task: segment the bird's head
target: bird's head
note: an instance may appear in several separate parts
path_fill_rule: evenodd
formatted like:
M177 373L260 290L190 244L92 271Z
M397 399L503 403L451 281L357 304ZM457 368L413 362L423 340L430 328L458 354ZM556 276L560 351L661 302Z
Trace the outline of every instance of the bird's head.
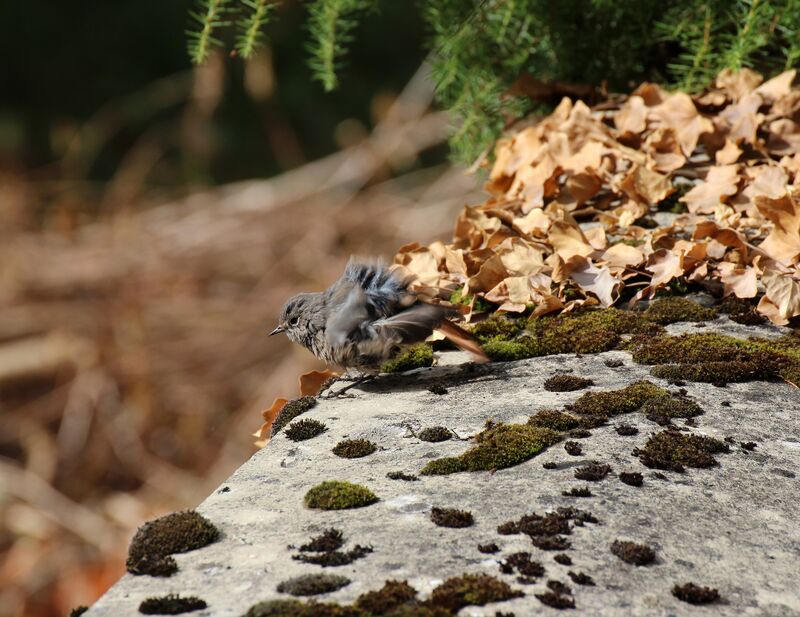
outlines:
M309 328L309 324L317 314L320 308L321 294L317 293L301 293L290 298L283 307L276 328L270 332L270 336L284 332L293 342L302 342L306 337Z

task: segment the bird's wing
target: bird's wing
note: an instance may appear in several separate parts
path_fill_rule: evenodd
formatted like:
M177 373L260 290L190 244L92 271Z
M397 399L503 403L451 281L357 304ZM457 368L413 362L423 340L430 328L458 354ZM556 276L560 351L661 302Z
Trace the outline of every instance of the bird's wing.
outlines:
M368 336L364 330L372 319L368 308L368 297L364 290L358 285L351 282L340 281L330 289L326 304L328 314L325 326L325 337L331 348L336 349Z
M387 318L402 311L416 302L416 295L408 289L412 277L404 277L380 263L358 263L351 260L348 264L342 277L329 288L329 293L335 293L336 288L353 284L361 288L366 296L366 308L372 319Z
M372 328L380 339L394 340L396 344L414 344L424 340L445 320L447 311L439 306L420 303L416 303L410 307L390 317L380 319L372 323Z

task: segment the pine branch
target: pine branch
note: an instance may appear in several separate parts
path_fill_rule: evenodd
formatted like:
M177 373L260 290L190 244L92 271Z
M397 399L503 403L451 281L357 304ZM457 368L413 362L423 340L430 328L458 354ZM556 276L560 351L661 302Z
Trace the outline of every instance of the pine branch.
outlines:
M245 17L239 20L237 24L239 31L239 35L236 42L236 49L239 54L246 59L250 58L258 48L264 44L264 37L263 30L269 19L270 11L276 6L268 0L240 0L241 4L250 10L249 14Z
M229 22L223 19L230 0L198 0L198 10L189 12L190 18L199 25L199 30L191 30L187 32L189 54L193 63L198 65L204 63L214 47L222 46L222 41L214 37L214 32L219 29L228 26Z
M377 6L376 0L317 0L311 5L308 26L312 39L309 48L310 56L309 64L313 71L315 79L321 82L327 92L334 90L338 84L338 71L347 52L347 45L353 41L353 32L358 24L357 18L365 11Z

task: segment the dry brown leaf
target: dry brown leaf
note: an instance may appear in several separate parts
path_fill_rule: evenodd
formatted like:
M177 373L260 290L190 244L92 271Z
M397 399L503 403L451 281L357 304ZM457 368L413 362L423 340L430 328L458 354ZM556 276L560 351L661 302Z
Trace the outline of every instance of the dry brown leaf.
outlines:
M276 398L268 409L262 411L262 415L264 422L258 431L252 435L256 438L255 445L260 448L265 446L270 440L271 429L274 422L280 412L289 399L283 398Z
M667 127L661 127L649 135L645 143L645 149L648 153L649 158L653 161L653 166L655 170L666 173L671 172L683 166L686 160L674 129Z
M548 230L552 222L550 217L541 209L532 209L529 213L522 217L515 218L513 221L513 227L525 235L532 235L543 236Z
M765 293L758 305L758 311L765 315L774 323L778 325L786 325L790 319L800 314L800 281L790 274L776 270L766 270L761 278L765 288Z
M483 263L477 274L469 278L465 287L464 293L467 295L473 295L479 292L487 292L495 287L506 278L508 277L508 273L499 255L494 255Z
M640 134L646 129L647 107L643 98L635 95L629 98L622 107L615 115L614 120L616 127L621 133Z
M683 154L687 157L692 155L701 134L713 132L713 125L711 121L701 115L696 108L691 98L687 94L679 92L672 95L651 111L652 117L657 118L668 127L673 129Z
M576 205L582 205L597 194L603 184L603 180L593 172L582 172L574 174L567 178L565 185L569 193L575 199Z
M313 371L300 375L299 380L299 392L300 396L316 396L320 391L325 382L332 378L337 376L336 372L327 369L322 371Z
M548 241L553 247L557 254L565 261L576 255L585 257L593 253L595 249L590 244L580 228L575 225L559 221L552 222L548 235Z
M654 205L675 191L668 176L634 164L618 187L634 201Z
M716 79L715 83L716 87L724 90L735 101L736 101L755 90L763 81L763 77L749 68L745 68L738 71L727 69L722 70Z
M759 245L759 249L775 260L786 264L796 262L800 253L800 208L795 200L787 194L779 199L770 199L766 197L756 197L755 202L760 212L773 223L773 227L766 239Z
M749 93L744 96L736 103L728 106L719 114L719 118L727 125L727 138L738 144L742 141L752 144L756 144L756 131L763 118L758 112L763 100L758 93Z
M519 238L510 238L498 247L497 251L502 264L510 276L526 276L540 272L544 266L544 261L542 252Z
M795 78L797 72L794 68L780 74L765 82L754 91L763 97L765 103L772 103L784 97L788 96L791 92L791 85Z
M652 288L656 289L666 284L675 278L682 276L685 270L684 265L684 255L683 250L676 254L669 250L665 249L659 249L651 254L648 259L646 269L653 273L650 285Z
M639 248L622 243L618 243L607 249L603 254L601 259L611 268L624 268L641 265L645 258L644 254Z
M556 296L551 295L543 298L537 305L531 315L533 317L537 317L557 311L563 308L564 306L561 300Z
M743 267L738 267L732 263L724 262L719 264L717 268L719 272L721 280L724 286L724 296L733 295L740 298L751 298L756 296L758 289L758 272L756 268L749 266Z
M729 165L737 162L742 153L742 151L735 142L728 138L726 139L724 147L719 150L715 153L715 160L717 165Z
M773 154L782 156L786 155L790 156L800 151L800 125L787 118L781 118L770 123L767 141L767 149Z
M622 283L621 279L614 275L607 266L596 266L588 259L579 255L575 255L566 262L565 267L569 273L570 279L574 281L582 291L594 295L603 307L611 306L618 297Z
M735 165L717 166L710 168L705 181L697 185L679 199L684 202L691 213L711 214L718 205L726 198L736 194L739 178L738 167Z

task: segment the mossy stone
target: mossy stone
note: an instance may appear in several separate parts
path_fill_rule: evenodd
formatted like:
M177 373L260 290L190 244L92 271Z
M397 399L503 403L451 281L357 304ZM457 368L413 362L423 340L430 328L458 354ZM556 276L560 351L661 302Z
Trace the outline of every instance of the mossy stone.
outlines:
M366 487L348 482L342 481L325 481L309 490L306 494L304 500L306 507L314 509L331 510L337 510L364 507L376 502L380 499Z
M583 394L570 408L576 413L594 416L612 416L635 411L650 399L668 395L667 391L649 381L643 380L634 383L622 389L603 392L590 392Z
M650 321L662 325L666 325L678 322L695 322L711 320L716 318L718 313L715 308L703 306L696 302L677 296L670 296L656 299L644 312L643 316Z
M332 451L336 456L343 458L359 458L367 456L373 453L377 450L377 445L366 439L347 439L341 441L335 445Z
M177 565L171 554L185 552L201 548L216 541L219 537L219 530L207 519L192 509L169 514L146 523L138 529L130 544L126 567L131 574L146 574L154 576L169 576L177 571Z
M476 471L501 469L517 465L535 456L560 439L558 433L547 428L518 424L497 424L486 429L475 436L473 446L457 457L451 457L430 461L420 473L424 475L442 475L462 471Z
M308 596L329 593L337 590L350 584L351 581L347 578L342 576L329 574L309 574L295 577L279 583L276 589L281 593L285 593L296 596Z
M524 596L521 591L513 589L506 583L492 576L479 574L466 574L461 576L448 579L433 590L430 600L431 604L456 612L466 606L476 605L481 606L493 602L498 602Z
M407 371L417 368L424 367L430 367L433 363L433 350L431 346L425 343L421 343L405 350L400 353L394 358L382 364L379 370L384 373L395 373Z

